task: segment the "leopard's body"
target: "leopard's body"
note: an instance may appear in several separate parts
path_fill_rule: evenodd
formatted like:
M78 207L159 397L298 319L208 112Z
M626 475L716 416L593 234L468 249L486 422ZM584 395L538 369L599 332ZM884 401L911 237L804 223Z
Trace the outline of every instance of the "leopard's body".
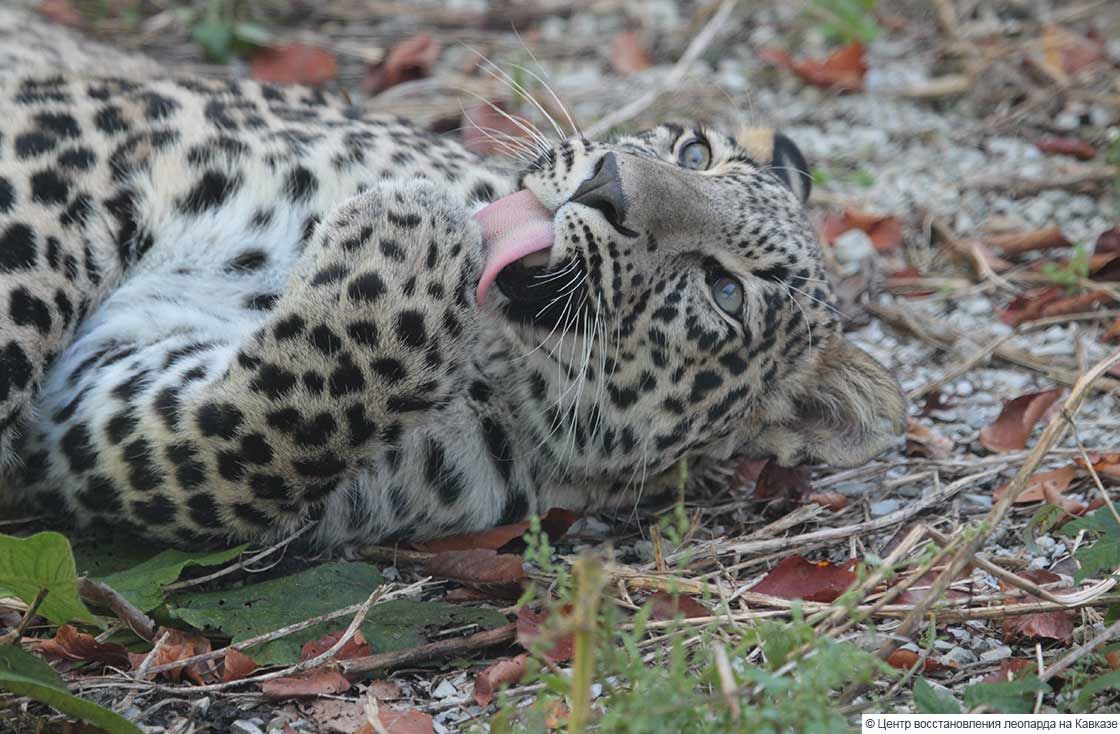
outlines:
M682 456L723 457L738 449L783 460L861 461L883 448L897 431L903 410L891 377L839 335L814 236L785 167L799 159L785 138L746 139L672 126L606 143L560 140L519 173L504 173L451 140L311 90L138 74L121 77L35 69L12 35L20 16L0 11L0 47L10 40L0 88L0 499L26 501L82 524L99 522L174 544L277 536L315 517L319 544L425 537L482 528L556 506L587 508L628 502ZM481 306L475 299L488 248L472 216L483 204L525 187L555 216L550 265L570 288L551 311L496 292ZM742 299L738 313L721 313L712 300L712 271L733 275ZM680 146L701 135L711 154L711 167L692 171L675 164ZM611 172L615 207L580 197L580 186L605 170Z

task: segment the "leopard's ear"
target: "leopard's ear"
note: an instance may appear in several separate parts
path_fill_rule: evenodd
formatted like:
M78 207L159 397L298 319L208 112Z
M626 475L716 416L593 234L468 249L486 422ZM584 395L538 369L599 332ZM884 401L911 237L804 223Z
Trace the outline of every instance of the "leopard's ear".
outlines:
M789 137L770 128L743 127L736 136L736 140L748 153L753 159L768 166L798 197L803 203L807 201L811 192L811 175L807 161L801 151Z
M804 392L792 398L792 411L780 424L767 426L754 443L761 451L776 458L779 464L786 466L808 463L822 463L837 467L848 467L862 464L896 443L905 429L907 408L898 383L888 371L870 356L839 335L834 335L816 355L816 366L804 382Z

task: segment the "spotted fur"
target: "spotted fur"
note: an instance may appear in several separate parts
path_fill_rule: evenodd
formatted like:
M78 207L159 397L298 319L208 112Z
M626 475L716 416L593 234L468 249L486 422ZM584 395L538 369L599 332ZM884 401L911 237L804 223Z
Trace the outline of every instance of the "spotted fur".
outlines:
M841 336L812 228L802 208L808 185L802 156L786 137L752 130L737 136L672 125L602 143L574 136L539 148L524 169L512 174L406 122L354 108L322 92L237 81L165 78L131 69L121 77L89 76L58 61L45 72L18 38L44 38L42 27L15 13L0 10L0 43L8 63L0 74L0 461L0 494L83 524L103 524L174 544L266 538L316 519L319 544L423 538L513 521L550 507L597 508L631 503L683 457L705 462L740 451L785 462L861 463L888 445L900 430L904 408L893 378ZM474 300L486 249L472 215L482 204L525 187L556 215L549 276L565 280L552 304L535 311L497 291L482 308ZM738 313L724 313L712 299L712 278L733 277L744 294ZM712 164L703 171L678 165L681 147L699 139L710 147ZM608 170L613 200L595 203L581 194L581 185ZM70 39L81 55L103 53Z

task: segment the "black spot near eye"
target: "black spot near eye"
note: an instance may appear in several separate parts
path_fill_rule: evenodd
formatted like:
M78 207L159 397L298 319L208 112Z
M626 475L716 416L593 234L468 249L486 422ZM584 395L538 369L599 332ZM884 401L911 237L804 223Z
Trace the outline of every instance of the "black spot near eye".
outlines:
M779 265L775 265L765 269L752 271L752 274L761 279L778 282L786 282L790 276L789 270L785 266Z

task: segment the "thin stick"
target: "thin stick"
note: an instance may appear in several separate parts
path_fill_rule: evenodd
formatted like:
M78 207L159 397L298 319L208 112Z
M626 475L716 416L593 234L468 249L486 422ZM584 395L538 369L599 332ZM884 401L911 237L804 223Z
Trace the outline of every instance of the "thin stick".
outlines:
M334 664L344 675L404 666L474 651L510 642L516 638L516 623L511 623L501 627L477 633L468 637L437 641L406 650L393 651L339 661Z
M41 588L25 611L17 627L0 638L0 646L10 644L18 644L22 638L33 616L46 597L49 592L49 588Z
M738 0L723 0L719 8L709 21L693 39L670 71L658 84L636 99L604 117L587 129L587 137L596 138L642 113L664 93L676 87L684 78L692 64L706 49L719 32L724 28Z
M200 662L204 662L225 656L229 650L241 650L290 635L302 630L337 618L354 614L361 608L362 604L355 604L271 631L221 648L170 663L153 667L150 673L157 673ZM386 593L380 600L384 602L410 593L421 588L429 579L425 578L406 587Z
M80 596L95 604L107 607L138 636L149 642L153 641L155 634L155 622L131 602L105 583L83 577L78 580L78 588Z
M1082 404L1092 384L1120 360L1120 348L1096 365L1076 382L1060 413L1049 421L1038 443L1028 456L1003 495L992 508L971 537L966 540L945 569L932 584L928 595L919 601L901 623L896 633L903 636L909 636L934 603L972 560L987 538L1006 517L1018 496L1026 489L1030 479L1054 444L1064 435L1067 429L1066 416L1073 416ZM891 641L886 641L880 649L880 654L884 659L898 646Z
M166 592L175 591L200 585L225 576L237 570L244 568L286 547L313 527L315 523L311 522L304 525L294 533L273 545L268 547L253 555L216 571L210 574L173 583L163 587Z
M1098 648L1120 633L1120 621L1116 621L1092 639L1069 652L1044 672L1040 672L1039 679L1044 682L1066 670L1080 659Z
M170 630L165 630L156 640L151 650L147 653L138 669L131 676L137 680L145 680L149 674L154 661L170 636Z

